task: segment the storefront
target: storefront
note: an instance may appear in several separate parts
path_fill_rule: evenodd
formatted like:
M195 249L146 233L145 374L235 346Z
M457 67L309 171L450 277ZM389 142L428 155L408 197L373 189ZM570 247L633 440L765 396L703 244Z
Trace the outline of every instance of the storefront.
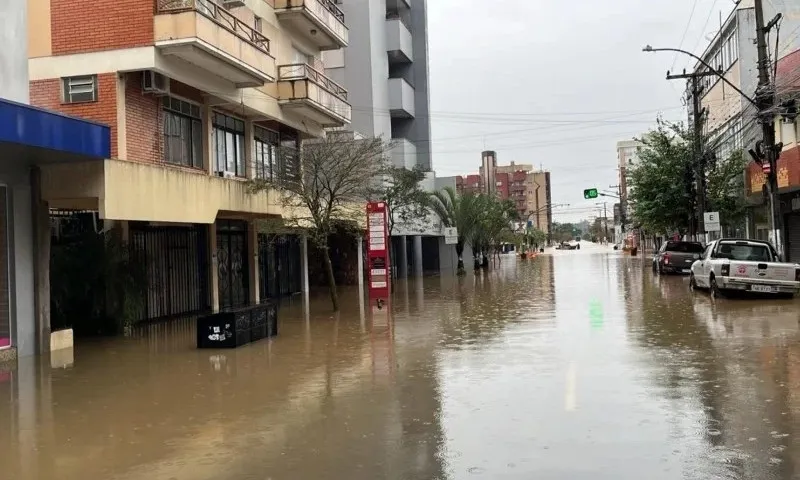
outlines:
M49 278L50 228L47 204L41 201L42 184L38 167L48 164L82 162L105 159L110 156L110 130L107 126L70 117L22 104L0 99L0 349L14 351L19 355L29 355L49 349L50 319L35 313L48 310L37 306L49 301L49 286L45 279Z

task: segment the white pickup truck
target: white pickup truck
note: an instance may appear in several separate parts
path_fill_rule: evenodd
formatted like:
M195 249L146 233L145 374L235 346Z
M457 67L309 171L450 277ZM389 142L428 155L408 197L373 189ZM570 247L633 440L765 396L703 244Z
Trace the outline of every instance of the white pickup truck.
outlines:
M714 296L723 296L727 293L742 292L764 293L790 297L800 291L800 265L780 262L775 250L769 243L756 240L734 239L719 239L708 244L700 258L691 265L690 286L694 288L710 289Z

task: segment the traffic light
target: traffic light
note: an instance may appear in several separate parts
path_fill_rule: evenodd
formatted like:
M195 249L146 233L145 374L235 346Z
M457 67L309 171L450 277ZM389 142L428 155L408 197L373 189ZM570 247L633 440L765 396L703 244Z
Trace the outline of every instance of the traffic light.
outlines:
M591 188L589 189L585 189L584 192L584 198L587 199L594 199L598 198L598 190L595 188Z

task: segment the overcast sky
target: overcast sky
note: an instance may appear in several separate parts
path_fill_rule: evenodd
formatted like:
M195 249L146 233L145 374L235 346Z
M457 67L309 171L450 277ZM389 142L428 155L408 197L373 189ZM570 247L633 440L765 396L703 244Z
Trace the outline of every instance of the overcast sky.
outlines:
M471 0L428 0L431 118L433 142L433 166L439 176L477 173L482 149L497 151L499 164L504 165L511 161L541 166L552 173L552 203L569 203L569 207L554 209L554 221L573 221L597 215L592 209L595 202L583 200L582 190L591 187L606 188L617 183L615 143L630 138L650 128L659 112L672 121L687 118L681 101L682 81L665 81L666 70L678 71L691 66L688 59L668 53L642 53L642 47L648 43L656 47L682 47L699 54L720 26L720 12L725 17L734 6L733 0L573 0L565 3L552 0L506 0L499 2Z

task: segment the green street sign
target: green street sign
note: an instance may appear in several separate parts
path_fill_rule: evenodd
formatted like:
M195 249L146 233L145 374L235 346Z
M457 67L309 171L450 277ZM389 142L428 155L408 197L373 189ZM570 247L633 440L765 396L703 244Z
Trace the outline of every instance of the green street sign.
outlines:
M585 189L584 192L584 198L587 199L594 199L598 198L598 190L595 188L591 188L589 189Z

